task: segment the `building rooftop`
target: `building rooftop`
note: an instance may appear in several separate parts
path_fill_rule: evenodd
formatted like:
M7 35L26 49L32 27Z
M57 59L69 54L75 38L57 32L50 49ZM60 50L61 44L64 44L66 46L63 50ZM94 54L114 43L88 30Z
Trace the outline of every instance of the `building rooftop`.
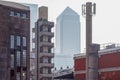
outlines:
M109 43L105 44L102 44L100 50L99 52L98 50L98 53L99 55L110 54L118 52L120 52L120 44L115 44L111 43L107 44ZM87 55L84 53L78 53L80 54L76 54L75 53L74 58L83 58Z
M15 2L5 1L0 0L0 5L3 5L15 8L27 10L30 10L28 6L23 5Z
M57 19L64 15L75 15L79 16L80 15L71 8L70 7L66 7L62 13L57 17Z
M103 45L100 50L100 51L97 52L101 54L102 53L106 53L109 54L107 53L119 52L120 50L120 44L116 44L110 43L111 44L106 43L108 44L103 44Z
M74 72L73 68L69 68L67 69L63 69L57 70L53 72L54 76L53 74L54 78L55 79L73 79L73 70Z

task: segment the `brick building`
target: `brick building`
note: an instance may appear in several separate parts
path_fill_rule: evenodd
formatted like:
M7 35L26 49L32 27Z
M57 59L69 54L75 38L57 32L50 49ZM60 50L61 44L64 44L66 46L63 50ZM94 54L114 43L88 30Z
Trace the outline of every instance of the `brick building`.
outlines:
M120 45L119 47L117 46L111 45L109 46L108 46L104 49L99 51L98 66L99 70L98 68L98 80L120 80L120 60L119 62L120 56ZM78 54L74 56L74 74L75 80L86 80L85 77L86 79L85 75L86 77L86 70L85 72L86 66L86 58L85 54Z
M29 80L29 74L30 60L29 62L30 54L30 12L29 7L16 3L12 2L4 1L0 1L0 80Z

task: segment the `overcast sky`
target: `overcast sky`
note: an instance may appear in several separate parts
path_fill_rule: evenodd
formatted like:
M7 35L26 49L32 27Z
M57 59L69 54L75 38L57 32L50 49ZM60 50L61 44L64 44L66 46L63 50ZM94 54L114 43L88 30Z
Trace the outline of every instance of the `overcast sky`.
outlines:
M90 1L95 2L97 6L96 11L96 16L93 16L93 42L96 43L102 44L105 43L120 43L120 36L119 38L120 32L120 18L119 20L120 16L120 5L119 0L92 0ZM10 1L15 1L25 3L31 3L38 4L40 6L48 6L49 8L49 20L56 22L55 21L56 17L68 6L72 8L74 10L80 15L81 29L81 49L82 47L81 51L83 52L83 48L85 48L85 19L81 14L81 5L88 1L89 1L91 0L7 0Z

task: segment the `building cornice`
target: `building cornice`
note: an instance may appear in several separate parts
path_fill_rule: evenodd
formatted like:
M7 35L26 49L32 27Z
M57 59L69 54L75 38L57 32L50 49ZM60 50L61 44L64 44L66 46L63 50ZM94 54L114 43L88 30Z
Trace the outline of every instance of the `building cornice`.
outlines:
M28 6L23 5L15 2L5 1L0 1L0 5L2 5L11 7L21 9L26 10L30 10Z
M106 49L98 51L98 54L99 56L109 54L119 53L120 51L120 47L115 47L117 48ZM80 54L75 54L74 57L74 59L86 58L86 54L84 53L78 53Z

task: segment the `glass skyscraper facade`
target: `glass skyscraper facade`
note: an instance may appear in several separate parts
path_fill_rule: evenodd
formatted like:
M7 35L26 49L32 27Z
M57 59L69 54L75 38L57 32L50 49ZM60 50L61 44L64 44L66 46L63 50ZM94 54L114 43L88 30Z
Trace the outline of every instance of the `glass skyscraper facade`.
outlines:
M80 17L78 13L77 13L72 9L68 7L57 17L56 23L56 27L55 31L56 29L55 38L55 60L54 58L55 63L55 67L64 67L62 68L69 66L69 67L73 67L73 55L79 53L80 53Z

